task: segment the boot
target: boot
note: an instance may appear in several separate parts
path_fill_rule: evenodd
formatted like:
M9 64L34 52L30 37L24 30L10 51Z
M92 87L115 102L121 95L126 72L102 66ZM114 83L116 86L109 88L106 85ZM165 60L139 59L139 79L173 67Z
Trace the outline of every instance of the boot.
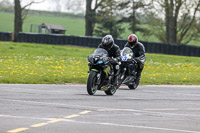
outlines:
M136 76L135 84L138 85L139 85L141 77L141 73Z
M137 73L134 69L132 72L132 76L136 76Z
M135 84L138 86L140 82L141 76L141 74L143 70L144 65L142 63L141 65L140 63L139 68L136 75Z

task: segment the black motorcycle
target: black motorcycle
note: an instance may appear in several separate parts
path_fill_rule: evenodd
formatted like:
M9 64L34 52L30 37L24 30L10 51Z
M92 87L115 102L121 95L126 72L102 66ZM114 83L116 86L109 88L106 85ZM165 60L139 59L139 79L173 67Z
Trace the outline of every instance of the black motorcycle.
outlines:
M122 50L121 51L121 63L120 70L119 83L122 84L126 84L129 88L130 89L135 89L138 87L138 83L137 85L135 81L136 80L137 70L136 72L137 68L137 64L136 66L137 62L134 59L134 54L132 50L130 48L126 47Z
M113 95L116 91L119 88L116 86L114 86L111 84L114 76L114 71L113 67L110 62L110 58L108 57L108 53L105 49L99 48L97 48L94 52L94 53L89 55L88 57L89 75L87 83L87 91L89 95L94 95L98 89L99 90L103 91L108 95Z

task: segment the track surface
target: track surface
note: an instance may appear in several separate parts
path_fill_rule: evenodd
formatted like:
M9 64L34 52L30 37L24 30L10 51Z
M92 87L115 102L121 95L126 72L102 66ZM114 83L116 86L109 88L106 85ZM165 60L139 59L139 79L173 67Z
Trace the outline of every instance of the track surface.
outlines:
M200 86L139 86L137 90L130 90L125 86L120 87L114 96L106 96L104 92L99 91L93 96L88 96L85 85L27 85L13 84L15 85L0 84L0 133L81 133L157 133L200 133Z

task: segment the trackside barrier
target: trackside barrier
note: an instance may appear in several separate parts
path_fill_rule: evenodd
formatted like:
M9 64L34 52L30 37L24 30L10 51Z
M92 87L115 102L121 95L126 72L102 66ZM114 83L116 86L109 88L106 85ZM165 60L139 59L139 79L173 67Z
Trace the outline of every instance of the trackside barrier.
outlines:
M12 39L12 33L10 32L0 32L0 41L11 41Z
M19 33L17 39L18 42L38 43L46 44L61 45L74 45L79 46L96 48L101 42L102 38L97 37L77 36L58 35L56 34L43 34L25 33ZM173 45L161 43L154 42L150 42L140 41L144 44L146 52L149 53L157 53L173 55L192 56L200 57L200 47L185 45ZM10 32L0 32L0 41L11 41L12 35ZM122 49L124 46L126 42L126 40L122 39L115 39L115 43Z
M41 34L25 33L19 33L17 40L18 42L41 43L47 44L64 45L68 45L66 44L73 45L89 47L97 47L101 42L101 38L95 37L88 37L82 36L84 37L76 36L68 36L64 35L50 34Z

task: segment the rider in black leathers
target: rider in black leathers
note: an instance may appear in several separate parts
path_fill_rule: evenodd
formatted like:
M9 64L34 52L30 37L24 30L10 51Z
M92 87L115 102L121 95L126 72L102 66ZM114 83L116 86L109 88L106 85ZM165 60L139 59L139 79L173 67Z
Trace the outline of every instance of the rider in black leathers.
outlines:
M139 84L141 76L142 71L144 67L144 63L146 59L145 54L145 49L142 43L138 42L138 37L134 34L132 34L128 36L128 41L125 45L124 47L128 47L131 48L134 54L134 59L136 60L137 64L137 68L136 72L137 70L136 79L136 84ZM134 74L133 72L132 74Z
M114 79L112 84L115 86L118 85L118 77L117 72L118 74L119 68L117 71L116 65L118 65L119 61L121 61L120 49L119 46L117 46L114 42L114 40L112 36L110 35L106 35L106 36L102 38L102 42L98 47L98 48L102 48L106 50L108 53L109 57L111 57L110 62L114 67Z

